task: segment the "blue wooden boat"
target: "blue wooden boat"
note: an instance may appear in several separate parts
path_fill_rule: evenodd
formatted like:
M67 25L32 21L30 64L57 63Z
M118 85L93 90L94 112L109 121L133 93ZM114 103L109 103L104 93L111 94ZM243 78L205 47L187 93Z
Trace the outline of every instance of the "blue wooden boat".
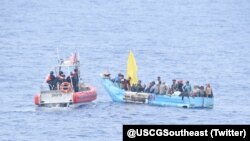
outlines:
M213 97L201 97L179 96L180 92L178 92L178 91L173 94L158 95L153 93L136 92L126 91L123 89L121 89L117 83L112 81L110 78L110 74L108 73L104 73L102 74L101 75L103 84L113 101L118 102L139 103L152 105L163 106L171 106L187 108L213 108ZM130 51L127 64L127 78L131 78L130 80L130 84L137 84L138 80L137 75L137 67L135 59L133 53Z
M124 91L126 90L120 88L107 77L106 78L103 74L102 77L102 82L105 88L110 96L114 102L134 103L149 104L147 105L166 106L170 106L188 108L213 108L213 98L205 97L189 97L185 96L182 100L182 96L174 95L158 95L151 93L144 93L136 92Z

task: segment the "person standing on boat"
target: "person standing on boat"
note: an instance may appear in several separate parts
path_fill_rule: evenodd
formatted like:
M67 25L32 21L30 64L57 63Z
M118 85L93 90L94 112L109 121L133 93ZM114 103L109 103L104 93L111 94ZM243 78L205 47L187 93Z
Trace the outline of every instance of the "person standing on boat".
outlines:
M204 86L200 86L200 91L199 89L198 96L201 97L205 97L206 95L206 93L204 89Z
M183 91L180 96L182 96L182 100L184 99L184 95L185 96L189 97L190 92L191 94L192 88L189 82L190 81L186 81L186 83L183 87Z
M176 79L173 79L172 82L173 82L170 89L169 90L169 94L173 94L176 90L177 92L178 87L177 89Z
M120 83L122 75L123 74L119 73L118 76L115 77L113 81L117 86L120 86Z
M159 75L157 78L156 84L161 84L161 77Z
M67 82L71 83L71 79L72 80L74 75L73 72L70 72L70 77L69 75L66 79Z
M75 70L74 68L74 73L73 73L76 78L76 80L78 81L77 84L79 81L79 76L78 72L79 74L77 67Z
M207 84L205 90L207 98L208 97L213 97L213 93L212 88L210 84Z
M118 86L122 89L127 90L126 82L124 78L124 76L122 76L119 84L121 84Z
M183 87L184 93L188 95L189 94L191 93L192 89L191 85L190 85L189 81L186 81L186 83Z
M72 84L73 86L74 91L77 92L78 92L77 82L77 78L75 74L72 72L70 72L70 76L67 77L66 82L68 82Z
M46 81L49 85L49 89L52 90L54 90L56 86L55 82L56 80L55 75L54 77L54 73L52 70L48 76L47 75Z
M168 89L167 85L166 85L164 81L160 86L160 93L158 94L165 95L167 93Z
M160 76L158 76L156 82L156 84L154 88L154 92L152 93L159 94L160 92L161 79Z
M179 80L177 84L177 88L179 92L180 91L182 94L183 90L183 84L182 80Z
M75 93L76 92L80 91L79 90L79 82L78 69L74 69L73 77L72 78L72 82Z
M57 77L56 78L56 83L60 84L58 85L60 86L65 80L65 76L63 72L61 71L59 71L59 73Z
M131 91L131 77L128 77L128 79L125 79L125 84L126 86L128 91Z
M155 86L154 92L155 94L159 94L160 93L160 89L161 81L158 81L156 85Z
M131 77L128 78L128 80L123 77L125 76L122 76L120 82L120 88L121 88L127 91L131 91L130 83Z
M193 97L195 97L199 95L200 87L201 86L195 85L194 84L193 89L190 95Z

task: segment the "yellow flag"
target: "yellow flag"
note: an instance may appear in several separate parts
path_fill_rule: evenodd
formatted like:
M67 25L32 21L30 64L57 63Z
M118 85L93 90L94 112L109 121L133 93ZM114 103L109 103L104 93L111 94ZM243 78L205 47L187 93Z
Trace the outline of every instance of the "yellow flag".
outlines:
M129 53L127 65L127 78L131 77L131 79L130 83L133 84L137 84L138 80L137 75L137 68L136 61L132 52L130 51Z

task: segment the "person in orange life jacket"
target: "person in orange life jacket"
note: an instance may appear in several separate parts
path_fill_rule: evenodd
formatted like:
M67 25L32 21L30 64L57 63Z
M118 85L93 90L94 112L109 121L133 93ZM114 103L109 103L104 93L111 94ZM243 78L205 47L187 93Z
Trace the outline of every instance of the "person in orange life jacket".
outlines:
M52 70L49 75L48 75L46 79L46 83L50 84L49 85L49 89L51 90L55 90L56 88L56 84L55 83L56 79Z

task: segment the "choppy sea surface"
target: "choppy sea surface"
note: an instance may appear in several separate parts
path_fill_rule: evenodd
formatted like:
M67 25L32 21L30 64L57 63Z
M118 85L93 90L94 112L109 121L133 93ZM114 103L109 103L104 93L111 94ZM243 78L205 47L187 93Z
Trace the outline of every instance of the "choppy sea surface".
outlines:
M122 124L250 124L250 78L250 59L249 55L250 49L250 2L246 0L157 0L76 0L72 1L64 0L1 0L0 9L0 105L0 141L23 141L32 140L41 141L46 140L81 141L85 140L98 141L113 141L122 140ZM133 104L126 104L114 103L102 86L99 74L106 70L110 71L113 77L120 72L125 73L129 49L133 51L137 61L138 69L138 76L144 84L154 80L159 75L169 86L173 78L187 80L193 85L211 83L215 97L213 109L186 109L171 107L161 107ZM57 48L59 48L60 56L66 56L77 49L80 54L81 72L84 81L96 87L98 95L97 100L87 105L76 108L36 108L33 102L34 95L38 93L46 75L57 62Z

